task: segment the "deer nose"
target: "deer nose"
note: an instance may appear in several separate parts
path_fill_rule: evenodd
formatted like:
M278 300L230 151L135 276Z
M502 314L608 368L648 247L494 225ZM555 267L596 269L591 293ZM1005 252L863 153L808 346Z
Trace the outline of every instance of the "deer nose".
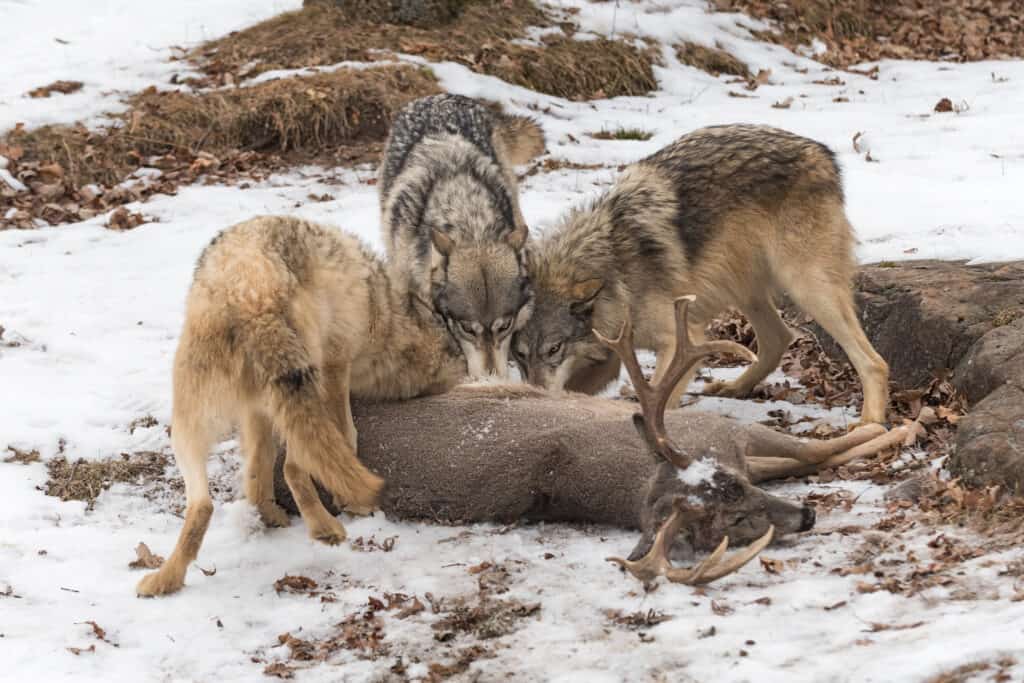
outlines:
M810 506L803 506L801 513L801 525L799 529L800 532L810 530L814 525L816 521L816 512L814 507Z

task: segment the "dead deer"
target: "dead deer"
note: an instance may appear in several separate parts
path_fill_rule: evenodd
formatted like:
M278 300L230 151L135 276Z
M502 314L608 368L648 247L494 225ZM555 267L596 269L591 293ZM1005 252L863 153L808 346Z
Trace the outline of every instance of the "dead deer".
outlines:
M654 385L645 381L634 353L629 323L612 346L621 355L637 390L641 412L629 419L637 404L571 393L553 393L527 385L465 384L448 393L398 402L352 402L361 460L387 481L379 505L389 517L447 523L537 521L594 523L641 530L642 537L627 560L616 560L644 581L663 574L669 581L704 584L739 568L773 539L811 528L816 520L814 510L772 495L756 485L767 480L812 474L886 449L904 440L908 431L867 424L839 438L817 441L779 433L761 425L747 425L722 416L683 409L665 412L666 396L674 380L705 355L728 352L749 359L750 351L730 342L708 342L695 347L686 332L687 298L675 304L679 342L669 372ZM692 570L673 568L668 559L689 559L696 551L717 551ZM278 502L294 511L279 459L275 490ZM753 544L739 555L722 558L726 544ZM322 494L329 508L331 496Z

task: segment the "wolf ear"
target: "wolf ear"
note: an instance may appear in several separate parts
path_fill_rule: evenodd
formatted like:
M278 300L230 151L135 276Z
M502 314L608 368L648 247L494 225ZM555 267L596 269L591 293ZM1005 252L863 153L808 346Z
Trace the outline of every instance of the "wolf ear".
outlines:
M442 255L447 256L451 254L455 246L454 240L447 234L436 228L431 231L432 242L435 249Z
M524 224L519 224L503 238L515 251L521 251L526 242L528 235L528 227Z
M604 284L600 278L595 278L575 283L571 288L569 293L571 299L570 310L577 315L585 315L591 313L596 298L603 288Z
M593 300L600 292L603 287L603 282L600 278L595 278L575 283L571 288L570 293L571 297L576 304L585 303Z

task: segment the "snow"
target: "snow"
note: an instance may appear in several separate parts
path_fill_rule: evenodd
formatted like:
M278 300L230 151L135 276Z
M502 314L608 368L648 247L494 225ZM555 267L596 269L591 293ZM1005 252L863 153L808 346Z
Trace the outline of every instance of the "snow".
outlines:
M860 576L838 576L859 540L838 531L851 525L869 527L884 515L883 488L867 482L780 486L775 491L792 498L844 488L857 500L851 510L821 514L815 530L767 549L766 556L786 563L777 576L753 564L702 591L666 584L648 595L601 558L630 551L637 534L611 529L541 525L508 529L488 525L448 528L370 518L346 519L350 539L399 537L392 553L373 555L312 543L298 519L289 529L262 530L249 506L237 499L237 444L228 441L212 458L211 473L224 486L197 565L218 570L209 578L192 567L183 593L161 601L138 600L132 589L141 574L126 567L139 540L166 556L180 528L177 491L145 498L138 487L119 484L101 496L94 509L43 495L45 466L0 464L0 589L21 597L0 596L0 657L9 680L254 680L263 676L251 657L284 658L276 636L287 631L319 635L384 591L455 596L477 591L468 567L484 561L507 565L513 573L508 598L543 602L539 617L526 618L491 659L474 664L485 680L515 673L517 680L914 681L960 664L1023 652L1024 603L1009 601L1015 586L998 572L1024 551L996 551L964 563L958 585L980 597L958 598L954 587L932 588L915 597L856 591ZM603 4L565 0L589 34L632 33L671 42L680 38L724 45L756 70L771 69L771 81L754 92L679 64L668 48L655 95L578 104L529 91L448 63L433 67L448 90L505 101L513 111L538 117L553 157L603 168L537 174L522 181L524 214L537 232L550 228L564 210L608 188L617 169L701 125L738 121L774 124L823 141L839 152L862 261L934 257L985 260L1024 258L1024 134L1016 123L1024 101L1024 61L955 65L883 61L877 79L830 71L802 56L752 40L745 29L765 27L735 14L707 14L695 0ZM169 452L170 368L194 260L218 230L258 213L287 213L336 224L380 248L373 168L339 171L302 167L250 187L194 186L129 207L156 221L124 233L104 230L105 217L54 229L0 234L0 444L54 456L62 439L69 458L97 459L144 450ZM154 3L0 0L6 38L0 59L0 129L86 119L119 109L121 95L153 85L162 87L186 65L167 60L184 47L298 6L298 0ZM385 615L385 635L414 678L439 657L428 611L404 621ZM702 397L692 409L715 410L752 423L778 408L844 425L857 417L849 411ZM362 661L349 652L297 676L301 681L381 679L394 660ZM272 583L288 573L334 585L335 603L274 592ZM674 618L644 631L653 643L608 622L605 610L665 612ZM903 533L890 558L930 557L933 532L923 526ZM86 82L81 93L35 100L23 93L61 78ZM650 141L595 141L584 133L621 126L653 131ZM933 114L932 107L942 96L968 105L961 113ZM874 163L853 149L852 137L865 132ZM872 622L896 625L922 622L921 627L868 633ZM94 639L88 619L100 624L117 647ZM148 414L159 424L130 431L129 423ZM836 74L845 86L811 83ZM97 651L74 655L65 648L93 645ZM944 529L942 533L971 541L966 530ZM735 611L721 616L712 611L712 600ZM310 203L308 195L326 193L335 199ZM770 106L792 96L789 110Z

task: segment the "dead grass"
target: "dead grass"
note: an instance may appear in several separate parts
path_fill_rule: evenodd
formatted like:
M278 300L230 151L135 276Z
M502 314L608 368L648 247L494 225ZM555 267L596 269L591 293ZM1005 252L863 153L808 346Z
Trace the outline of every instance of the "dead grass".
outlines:
M1015 658L1008 656L995 660L980 660L968 663L938 674L927 679L925 683L966 683L971 680L976 680L978 674L995 670L987 679L994 681L1011 681L1011 677L1007 674L1007 670L1013 667L1017 663Z
M140 166L156 166L165 171L164 182L151 189L171 193L179 180L189 182L204 173L216 172L227 160L252 159L254 154L292 156L296 162L328 159L335 147L381 143L385 139L394 113L412 99L440 91L431 72L415 66L388 66L363 70L342 70L301 78L281 79L253 86L194 94L148 90L129 99L130 109L113 125L92 132L83 126L47 126L30 131L14 130L0 141L0 153L15 162L12 171L32 192L0 196L0 217L12 206L22 213L9 220L20 227L32 227L32 218L40 217L52 224L76 218L82 220L115 206L143 198L116 186ZM86 188L94 183L100 190Z
M483 0L466 4L459 16L441 30L407 25L399 25L382 21L382 15L390 12L390 3L369 1L352 3L316 2L297 11L286 13L208 43L194 51L190 56L207 75L215 77L230 74L236 79L245 79L269 70L322 66L349 60L370 61L376 58L374 51L400 52L419 55L432 60L450 60L477 52L501 41L524 37L526 26L548 26L551 22L546 14L529 0Z
M733 75L749 80L752 76L745 63L719 47L711 48L694 43L686 42L676 46L676 56L683 64L703 70L716 77L723 74Z
M575 100L645 94L657 87L651 67L656 55L649 49L638 49L629 42L606 40L580 41L572 40L573 26L562 22L563 33L547 36L539 47L511 42L526 37L528 26L553 26L556 20L529 0L479 0L466 5L459 16L443 27L433 28L394 24L379 20L381 11L365 11L363 5L338 7L329 2L311 4L301 10L285 14L207 44L192 53L191 58L213 82L237 82L269 70L323 66L347 60L370 61L386 57L380 53L395 52L418 55L433 61L454 61L480 73L492 75L533 90Z
M621 127L613 130L603 130L587 134L590 138L601 140L616 140L645 141L653 137L653 133L639 128L625 128Z
M639 49L627 42L603 39L579 41L569 37L557 37L545 41L543 47L508 44L483 56L474 69L533 90L573 100L583 100L646 95L658 87L653 71L655 55L653 48Z
M79 500L87 502L87 509L92 509L98 496L115 483L133 483L162 479L170 458L163 453L147 451L131 454L123 454L119 457L106 460L94 461L78 460L73 462L62 456L51 459L46 463L49 475L46 485L46 494L57 497L63 501L72 500Z

